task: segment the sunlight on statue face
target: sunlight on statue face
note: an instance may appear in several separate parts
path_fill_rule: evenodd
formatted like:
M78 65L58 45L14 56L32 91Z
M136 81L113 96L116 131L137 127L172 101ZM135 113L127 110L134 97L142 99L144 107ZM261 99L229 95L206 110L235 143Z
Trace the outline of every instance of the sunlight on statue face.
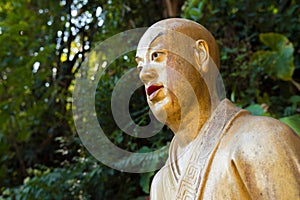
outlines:
M152 111L158 120L165 124L177 123L181 118L182 109L188 108L189 109L193 109L193 105L198 98L195 98L195 94L199 96L201 92L199 85L200 75L195 68L184 59L168 50L170 46L169 43L175 41L170 41L166 34L159 33L154 36L147 37L147 32L141 40L137 49L136 60L138 64L137 68L139 69L140 73L139 75L141 80L145 86L147 101ZM188 90L187 89L188 87L193 89Z

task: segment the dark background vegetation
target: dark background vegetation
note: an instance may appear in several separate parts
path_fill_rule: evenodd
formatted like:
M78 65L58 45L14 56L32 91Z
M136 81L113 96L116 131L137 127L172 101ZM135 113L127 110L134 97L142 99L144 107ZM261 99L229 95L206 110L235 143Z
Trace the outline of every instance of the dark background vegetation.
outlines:
M75 76L91 49L98 43L120 32L137 27L146 27L161 19L169 17L183 17L199 22L210 30L217 39L221 53L221 72L226 87L227 97L237 105L250 110L253 114L271 116L289 124L299 135L300 129L300 98L299 94L300 86L300 7L296 0L254 0L250 1L234 0L173 0L131 0L127 1L77 0L1 0L0 5L0 122L0 199L143 199L149 195L149 185L154 172L141 174L122 173L105 166L91 156L83 146L76 132L72 116L72 93ZM115 126L109 110L111 93L117 79L127 70L136 66L133 52L114 62L105 73L99 84L96 96L96 106L99 118L107 123L102 124L113 142L127 150L136 151L157 148L166 144L172 136L166 127L160 135L147 141L142 141L126 136ZM132 115L137 123L142 124L148 121L147 106L141 90L136 92L132 100Z

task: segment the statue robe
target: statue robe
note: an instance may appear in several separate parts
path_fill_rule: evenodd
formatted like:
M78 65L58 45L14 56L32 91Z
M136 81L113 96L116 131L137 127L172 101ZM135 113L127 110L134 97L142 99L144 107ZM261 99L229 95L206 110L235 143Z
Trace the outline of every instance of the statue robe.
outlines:
M300 199L300 174L299 170L300 166L299 162L300 154L300 139L289 127L275 119L268 117L259 117L250 115L249 112L238 108L232 104L229 100L225 99L218 106L210 118L202 128L198 136L184 148L181 145L180 141L174 137L171 143L169 153L169 157L165 165L155 176L152 182L150 200L159 200L214 199L218 200L233 199Z

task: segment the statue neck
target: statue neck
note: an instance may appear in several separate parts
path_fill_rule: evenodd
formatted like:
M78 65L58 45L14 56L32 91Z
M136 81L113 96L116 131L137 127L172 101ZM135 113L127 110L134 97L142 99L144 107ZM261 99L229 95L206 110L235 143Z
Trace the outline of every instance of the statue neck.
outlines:
M209 101L200 101L199 99L199 111L195 109L190 109L184 113L183 117L175 123L168 125L175 135L181 140L181 144L182 146L186 146L187 145L197 137L200 132L201 129L206 122L209 118L219 103L220 102L219 100L215 100L210 103L203 104L203 103L201 105L201 102L207 102Z

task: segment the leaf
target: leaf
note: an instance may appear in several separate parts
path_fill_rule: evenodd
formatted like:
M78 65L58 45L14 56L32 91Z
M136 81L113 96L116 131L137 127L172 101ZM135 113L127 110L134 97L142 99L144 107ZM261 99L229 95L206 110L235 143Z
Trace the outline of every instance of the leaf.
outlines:
M192 8L189 12L189 13L194 20L195 18L195 20L200 18L201 16L200 10L197 8Z
M245 108L246 110L250 111L250 112L252 115L261 116L264 114L264 111L262 107L260 106L262 105L256 104L252 104Z
M141 174L141 177L139 182L141 187L142 187L142 189L145 193L149 194L150 192L150 183L151 179L154 174L154 172L151 172L147 173Z
M292 109L295 110L297 109L297 106L300 102L300 96L298 95L292 95L294 96L290 97L289 102L293 103L292 104Z
M291 127L298 135L299 137L300 135L300 115L298 114L294 115L288 117L280 118L279 120L284 123Z
M292 46L292 50L293 52L293 47L292 45L285 36L277 33L261 33L259 36L260 41L267 46L271 48L272 51L284 51L283 47L284 48L291 48Z
M265 33L259 35L260 41L271 49L266 51L258 51L252 55L252 59L254 63L261 65L264 69L270 76L274 78L278 78L285 81L292 80L292 76L295 68L293 60L293 56L294 48L292 43L283 35L275 33Z
M290 97L289 101L293 103L294 104L296 104L300 102L300 96L298 95L294 95Z

